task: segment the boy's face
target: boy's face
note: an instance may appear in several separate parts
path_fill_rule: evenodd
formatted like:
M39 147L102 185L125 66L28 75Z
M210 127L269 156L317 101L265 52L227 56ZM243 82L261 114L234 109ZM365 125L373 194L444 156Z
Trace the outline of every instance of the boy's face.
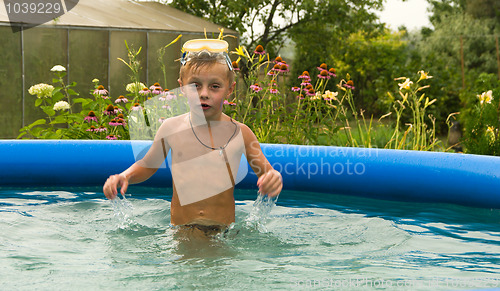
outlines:
M193 70L187 71L183 79L178 80L181 86L192 84L196 87L204 115L205 115L206 120L217 121L221 118L223 104L224 100L234 91L235 83L231 84L229 83L228 74L228 67L226 64L216 63L212 65L203 67L193 72Z

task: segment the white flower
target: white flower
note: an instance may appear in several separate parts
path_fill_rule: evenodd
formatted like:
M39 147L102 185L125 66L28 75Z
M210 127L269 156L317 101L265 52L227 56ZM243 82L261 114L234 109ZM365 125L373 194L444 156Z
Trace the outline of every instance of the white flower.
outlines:
M70 106L68 102L64 101L59 101L55 103L53 109L57 111L60 110L66 110L70 109Z
M320 92L316 92L316 94L309 99L313 100L317 100L321 99L321 94Z
M322 95L323 99L328 100L335 100L338 98L336 98L338 94L338 92L332 92L328 90L327 91L326 89L325 94Z
M66 68L61 65L56 65L49 71L57 72L61 72L66 71Z
M414 83L408 78L406 78L406 79L403 83L397 84L400 86L400 90L404 89L409 90L411 85Z
M134 93L139 91L146 87L142 82L137 83L139 84L135 83L130 83L127 85L126 86L126 91L131 92L129 93Z
M493 100L492 91L493 90L488 90L490 91L484 92L480 95L477 95L477 96L479 99L481 105L483 105L484 102L491 104L492 100Z
M31 95L37 95L37 99L38 98L50 97L51 96L54 89L55 88L51 85L50 85L43 83L39 83L41 84L37 84L30 87L28 91Z

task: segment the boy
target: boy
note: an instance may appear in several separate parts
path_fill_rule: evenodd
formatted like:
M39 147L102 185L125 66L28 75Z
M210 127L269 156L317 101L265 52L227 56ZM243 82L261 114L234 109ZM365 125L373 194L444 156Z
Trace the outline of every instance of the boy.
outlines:
M152 176L164 161L169 150L171 150L172 164L173 190L171 205L171 223L207 235L211 235L225 230L235 219L234 186L241 154L245 154L250 165L259 178L257 184L260 193L272 197L278 195L282 188L281 174L272 167L262 152L256 137L246 125L233 120L222 112L223 102L228 98L235 88L234 74L232 66L227 54L227 42L220 40L195 40L184 43L185 52L181 60L180 75L178 81L184 94L188 99L190 112L164 121L157 133L153 144L143 159L139 160L122 173L110 176L103 186L103 192L108 199L114 199L118 194L117 188L121 187L120 193L124 195L129 184L140 183Z

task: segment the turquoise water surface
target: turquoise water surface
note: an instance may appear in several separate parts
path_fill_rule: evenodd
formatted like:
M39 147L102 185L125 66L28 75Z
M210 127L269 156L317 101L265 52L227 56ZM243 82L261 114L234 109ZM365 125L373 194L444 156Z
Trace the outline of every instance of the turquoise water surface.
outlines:
M98 189L0 189L0 289L83 290L99 289L104 290L126 289L145 290L232 290L279 289L365 290L374 289L403 290L442 290L475 289L500 287L500 211L443 204L403 203L340 195L286 191L281 194L277 204L268 215L252 215L256 192L248 190L237 190L236 222L227 234L209 241L187 241L178 237L170 226L170 189L142 188L131 188L132 195L114 204L104 198Z

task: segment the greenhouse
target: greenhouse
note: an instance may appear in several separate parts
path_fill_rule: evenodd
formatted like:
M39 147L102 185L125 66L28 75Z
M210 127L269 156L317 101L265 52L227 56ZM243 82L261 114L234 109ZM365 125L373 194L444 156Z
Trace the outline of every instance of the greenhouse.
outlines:
M83 0L60 17L38 26L28 23L11 23L4 6L0 7L0 39L2 39L0 67L0 85L5 89L0 92L2 103L0 107L0 138L14 138L18 136L19 129L44 116L42 111L35 107L34 97L27 92L31 85L42 83L51 83L50 69L55 65L61 65L67 68L66 82L76 82L75 91L86 96L93 88L92 79L99 79L101 85L105 85L113 97L125 94L125 87L130 81L131 70L117 58L128 60L126 42L131 50L141 50L138 59L141 65L140 76L141 81L149 85L158 82L165 88L174 88L177 83L178 70L181 44L190 39L204 37L205 30L208 37L218 36L220 26L160 3L119 0ZM237 32L224 28L224 34L236 36L227 38L231 51L239 40ZM175 39L181 33L183 37L165 50L160 62L159 50ZM166 78L162 71L163 64L167 71Z

